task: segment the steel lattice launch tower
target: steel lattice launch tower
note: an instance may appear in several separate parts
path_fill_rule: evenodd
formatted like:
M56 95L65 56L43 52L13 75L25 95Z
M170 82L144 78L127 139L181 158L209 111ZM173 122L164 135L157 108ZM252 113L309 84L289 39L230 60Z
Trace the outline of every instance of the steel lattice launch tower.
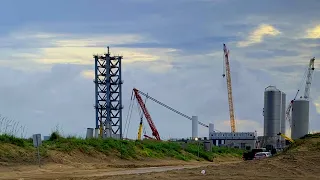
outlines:
M122 85L123 83L121 75L121 60L124 58L121 56L110 56L109 47L108 48L108 52L103 55L94 55L95 65L95 77L94 81L95 85L95 104L96 128L99 129L99 136L105 138L113 138L122 139L122 108L123 110L122 101Z

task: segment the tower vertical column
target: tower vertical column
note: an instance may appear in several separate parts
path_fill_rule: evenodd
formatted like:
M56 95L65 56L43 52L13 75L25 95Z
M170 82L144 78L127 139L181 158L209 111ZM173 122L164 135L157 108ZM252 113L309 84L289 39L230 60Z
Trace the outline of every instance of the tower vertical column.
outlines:
M95 115L96 117L95 122L95 126L97 130L99 127L99 118L98 113L99 111L97 107L98 105L98 87L97 82L99 78L98 77L98 56L94 56L95 62L95 76L94 80L95 86Z
M103 133L105 128L104 125L105 120L107 119L106 114L106 95L107 91L106 82L106 70L105 68L106 60L104 56L95 55L94 57L95 61L95 81L94 79L95 87L95 97L96 101L94 106L96 111L96 128L98 128L100 137L103 137Z

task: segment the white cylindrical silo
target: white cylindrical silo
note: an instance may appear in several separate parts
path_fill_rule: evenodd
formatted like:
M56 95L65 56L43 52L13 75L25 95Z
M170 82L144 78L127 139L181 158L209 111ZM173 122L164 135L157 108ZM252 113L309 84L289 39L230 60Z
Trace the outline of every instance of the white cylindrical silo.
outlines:
M198 138L198 117L196 116L192 116L192 139Z
M283 116L283 113L285 113L285 109L283 109L283 103L282 99L283 93L274 86L269 86L265 89L264 96L264 136L269 137L278 137L278 135L277 135L281 130L281 120Z
M93 128L87 128L86 138L89 139L89 138L93 138Z
M280 114L281 116L281 122L280 126L281 124L280 130L281 130L280 132L284 134L285 134L286 130L286 117L285 119L286 111L285 113L286 109L286 94L282 92L282 98L281 96L282 101ZM283 141L284 141L283 137L282 140Z
M213 131L214 133L214 124L213 123L209 123L209 138L210 140L210 135Z
M304 99L298 99L300 100L295 100L292 105L292 121L291 138L294 139L298 139L308 134L309 126L309 101Z
M286 122L285 122L286 100L286 94L282 92L274 86L269 86L265 89L264 96L264 114L263 112L264 118L264 135L268 143L268 144L273 145L279 144L278 140L280 140L282 144L283 142L284 144L284 139L278 135L276 134L280 133L278 132L285 133L286 127L285 129Z
M94 133L94 137L97 138L99 137L99 133L100 129L99 128L95 128Z
M109 121L107 121L106 124L105 132L103 136L105 138L112 138L112 129L111 122Z

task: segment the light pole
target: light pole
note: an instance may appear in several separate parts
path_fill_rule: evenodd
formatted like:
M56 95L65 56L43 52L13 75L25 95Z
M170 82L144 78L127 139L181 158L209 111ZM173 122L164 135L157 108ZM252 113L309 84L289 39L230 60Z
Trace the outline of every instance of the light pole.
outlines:
M199 157L199 148L200 144L199 143L201 142L199 142L197 137L196 136L195 141L197 141L198 143L198 159Z

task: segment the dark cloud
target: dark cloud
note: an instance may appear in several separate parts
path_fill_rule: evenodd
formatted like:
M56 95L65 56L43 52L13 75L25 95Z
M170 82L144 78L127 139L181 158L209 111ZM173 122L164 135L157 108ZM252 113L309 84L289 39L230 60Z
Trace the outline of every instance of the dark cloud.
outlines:
M266 58L284 57L291 57L298 56L300 53L297 51L288 50L282 49L270 49L266 50L262 50L258 51L250 52L245 53L246 58L247 57L260 59L264 58L268 57Z

